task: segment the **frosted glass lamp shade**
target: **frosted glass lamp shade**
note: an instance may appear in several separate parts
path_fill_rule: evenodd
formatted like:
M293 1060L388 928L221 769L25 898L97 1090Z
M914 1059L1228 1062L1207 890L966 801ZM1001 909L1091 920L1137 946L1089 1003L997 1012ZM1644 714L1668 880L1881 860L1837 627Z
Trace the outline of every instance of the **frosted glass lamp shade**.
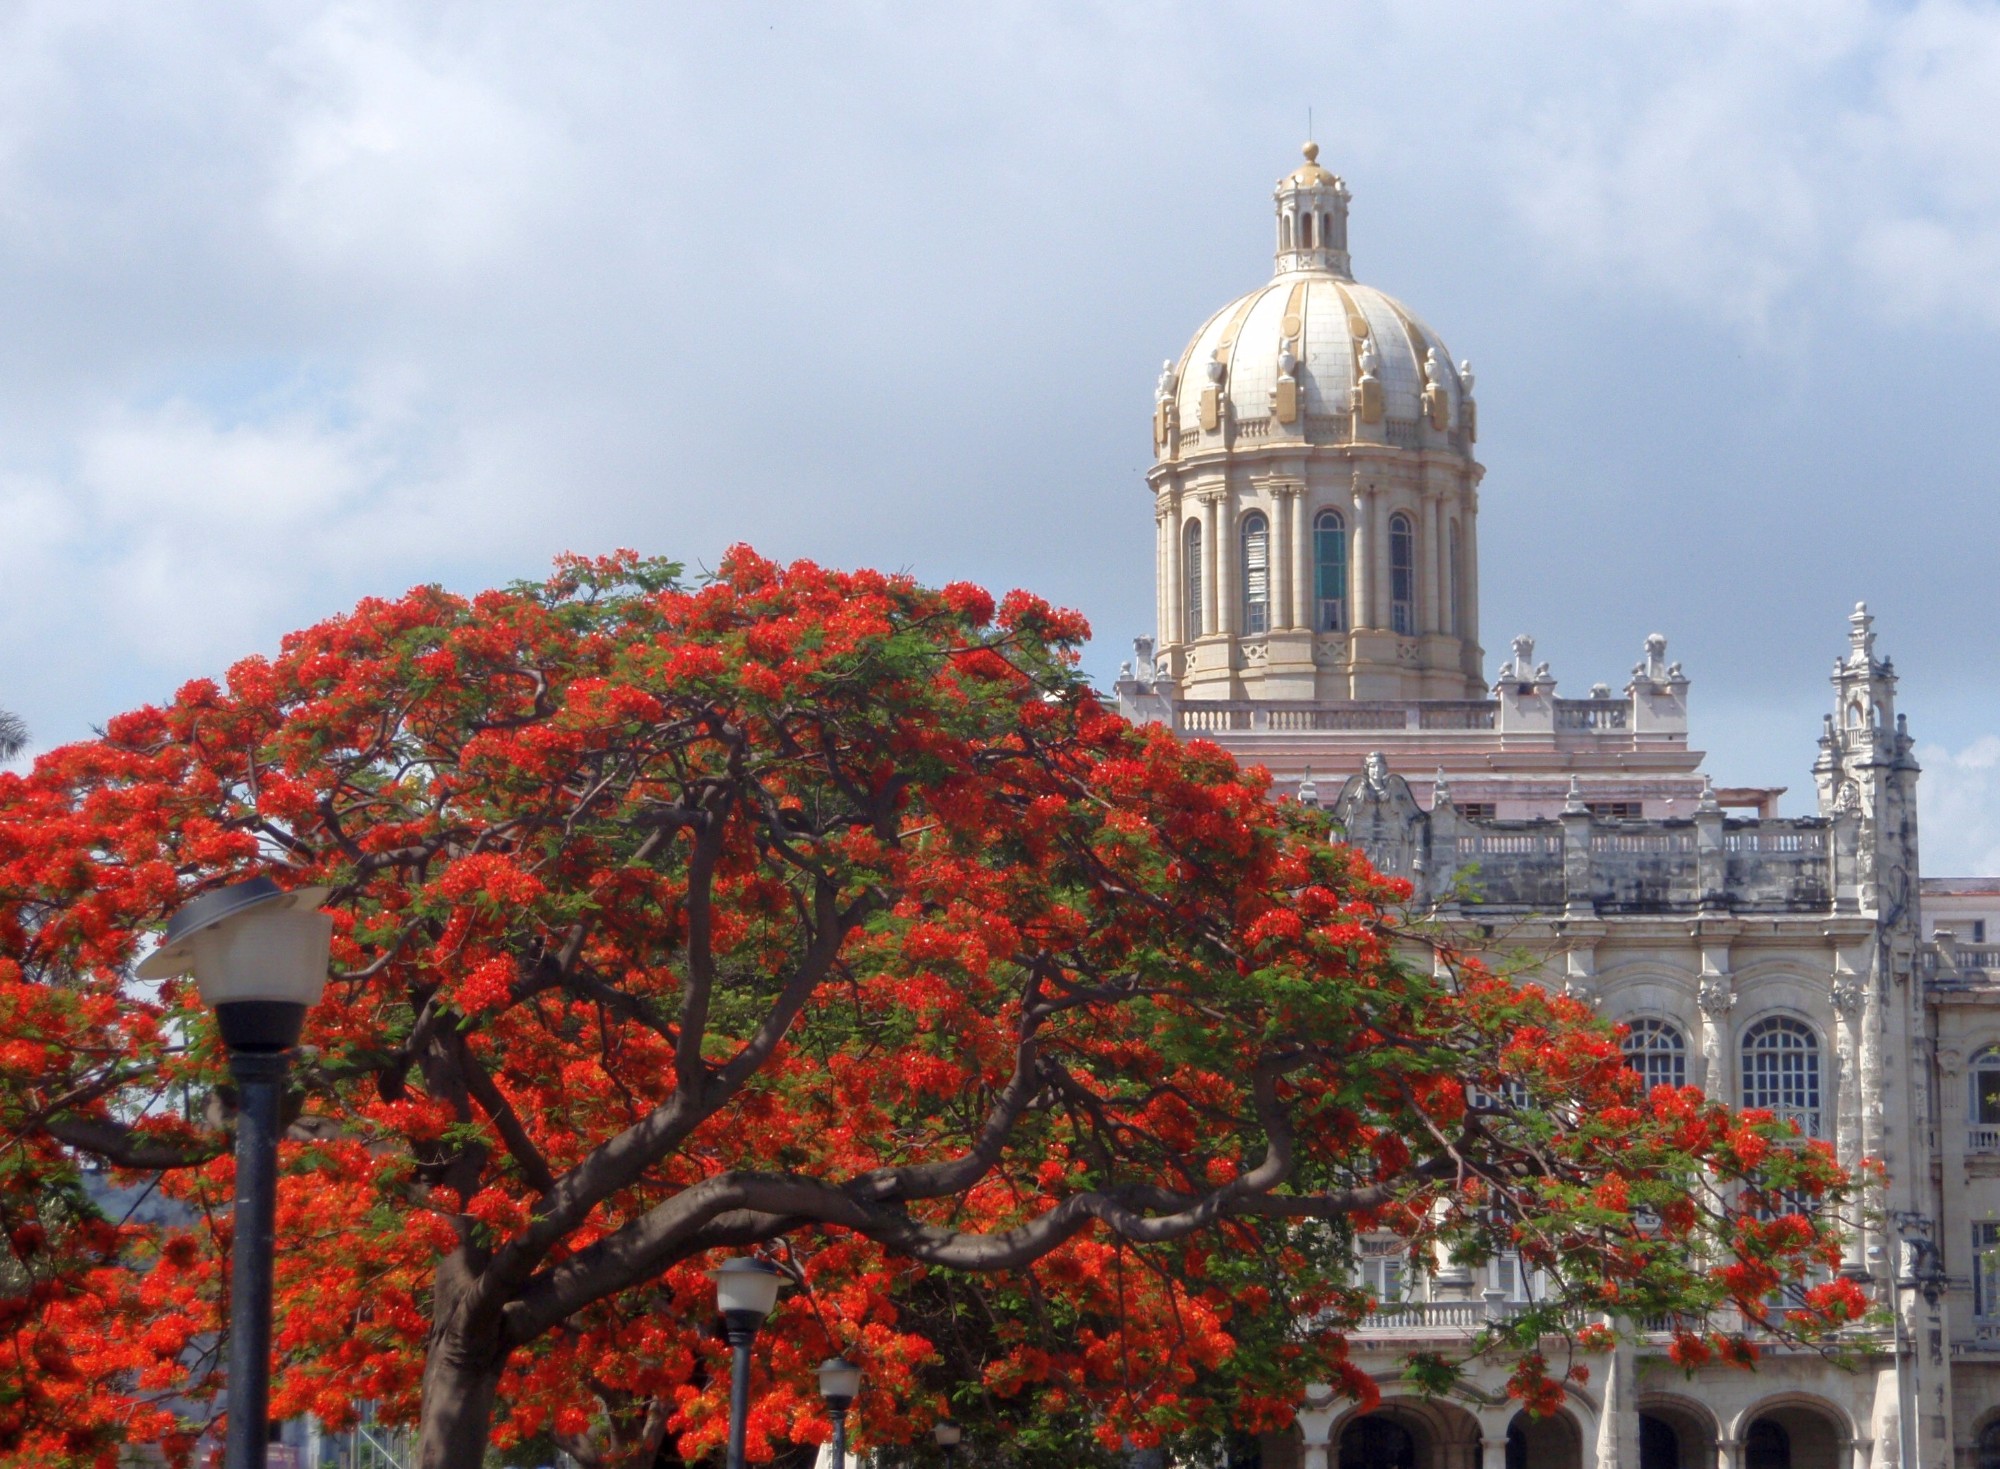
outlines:
M935 1441L940 1447L948 1450L957 1446L962 1438L962 1431L959 1425L949 1420L941 1420L934 1425L932 1430Z
M824 1361L818 1371L821 1395L827 1402L837 1408L844 1408L853 1402L858 1393L862 1375L861 1368L837 1356Z
M137 967L138 977L151 980L192 973L203 1001L217 1010L225 1041L235 1049L284 1050L295 1042L306 1009L320 1000L327 980L332 918L317 910L329 889L309 888L287 892L266 876L205 893L179 910L170 921L160 948Z
M725 1317L737 1312L761 1322L773 1308L784 1277L772 1266L753 1258L737 1257L726 1261L709 1275L716 1282L718 1307Z

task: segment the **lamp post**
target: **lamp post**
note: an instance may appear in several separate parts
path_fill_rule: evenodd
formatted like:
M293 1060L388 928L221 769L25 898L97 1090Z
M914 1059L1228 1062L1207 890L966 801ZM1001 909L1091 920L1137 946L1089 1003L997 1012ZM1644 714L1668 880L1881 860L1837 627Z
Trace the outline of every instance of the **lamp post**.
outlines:
M758 1259L735 1256L710 1273L716 1285L718 1305L732 1353L730 1416L726 1469L745 1469L745 1439L750 1381L750 1350L756 1334L774 1305L784 1278L775 1268Z
M829 1409L833 1423L833 1446L832 1469L845 1469L847 1413L858 1393L862 1376L860 1368L836 1355L822 1363L818 1371L821 1394Z
M950 1419L943 1419L934 1424L932 1432L935 1441L943 1452L948 1464L954 1462L957 1450L962 1438L962 1428Z
M308 1008L320 999L327 977L332 919L317 910L330 890L316 887L288 892L261 875L205 894L178 910L169 922L161 947L137 967L139 978L153 980L192 973L202 1000L214 1008L240 1099L236 1128L226 1469L264 1469L267 1449L275 1203L280 1103L290 1060Z

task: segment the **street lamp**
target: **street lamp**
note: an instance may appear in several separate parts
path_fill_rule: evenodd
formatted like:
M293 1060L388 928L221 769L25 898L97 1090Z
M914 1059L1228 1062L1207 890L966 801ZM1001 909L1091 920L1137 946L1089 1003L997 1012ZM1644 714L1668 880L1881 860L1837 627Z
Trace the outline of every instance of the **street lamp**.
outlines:
M818 1373L821 1394L828 1406L833 1420L833 1446L832 1469L845 1469L847 1413L858 1393L862 1376L860 1368L836 1355L822 1363Z
M215 1010L239 1096L232 1261L226 1469L264 1469L267 1449L275 1203L280 1103L290 1059L308 1008L319 1000L326 984L332 919L317 911L329 888L286 890L261 875L202 895L173 914L159 949L137 967L140 979L155 980L193 973L201 998Z
M758 1330L774 1306L784 1276L773 1267L755 1258L733 1257L709 1274L716 1284L718 1306L732 1353L732 1370L729 1432L726 1469L745 1469L745 1437L750 1383L751 1347Z
M934 1424L932 1432L935 1441L943 1452L948 1463L954 1461L957 1450L962 1438L962 1431L959 1425L947 1418Z

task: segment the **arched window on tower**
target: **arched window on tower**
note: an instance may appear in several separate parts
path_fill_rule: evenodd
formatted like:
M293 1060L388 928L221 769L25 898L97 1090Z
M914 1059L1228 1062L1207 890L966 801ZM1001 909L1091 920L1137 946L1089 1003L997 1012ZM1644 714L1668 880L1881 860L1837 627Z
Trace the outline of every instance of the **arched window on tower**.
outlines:
M1346 630L1347 622L1345 601L1347 593L1347 538L1343 519L1337 511L1325 510L1317 515L1314 524L1316 631L1335 632Z
M1415 600L1415 555L1413 523L1407 515L1399 513L1391 517L1389 533L1390 566L1391 628L1396 634L1411 635L1415 630L1414 606Z
M1280 250L1289 251L1292 247L1292 228L1290 216L1281 214L1279 218Z
M1463 638L1466 634L1462 617L1463 573L1460 528L1457 520L1450 524L1449 541L1449 625L1453 636Z
M1255 635L1266 633L1269 628L1270 561L1268 522L1263 514L1254 512L1244 518L1241 529L1242 582L1243 590L1243 629L1246 634Z
M1742 1044L1743 1107L1769 1110L1780 1119L1795 1122L1806 1137L1820 1137L1821 1111L1820 1047L1813 1028L1791 1017L1777 1016L1759 1021L1745 1033Z
M1679 1088L1686 1086L1686 1042L1681 1030L1668 1021L1652 1018L1641 1018L1631 1022L1623 1046L1627 1065L1640 1075L1648 1092L1661 1085Z
M1188 521L1184 534L1184 584L1186 595L1184 614L1186 639L1191 641L1203 635L1203 582L1202 527L1198 521Z
M1313 215L1309 212L1301 215L1299 219L1300 241L1300 249L1309 250L1313 248L1314 235L1313 224Z

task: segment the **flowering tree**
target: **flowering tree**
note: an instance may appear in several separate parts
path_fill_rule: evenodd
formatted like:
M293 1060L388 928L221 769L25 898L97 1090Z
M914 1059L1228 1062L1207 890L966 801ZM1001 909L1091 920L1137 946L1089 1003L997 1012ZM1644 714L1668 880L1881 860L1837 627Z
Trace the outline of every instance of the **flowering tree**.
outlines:
M720 1440L726 1385L704 1271L725 1251L762 1250L795 1281L763 1343L753 1453L824 1431L810 1369L835 1349L867 1367L866 1434L885 1444L918 1434L942 1408L939 1363L976 1376L967 1392L1089 1422L1107 1442L1280 1419L1310 1379L1373 1392L1345 1358L1343 1332L1365 1303L1342 1269L1356 1228L1396 1231L1421 1259L1517 1249L1552 1281L1548 1301L1479 1344L1512 1355L1516 1394L1545 1409L1563 1390L1541 1344L1588 1311L1680 1314L1683 1357L1748 1349L1708 1320L1726 1306L1766 1321L1766 1300L1838 1254L1831 1212L1845 1185L1824 1149L1683 1090L1642 1095L1610 1032L1574 1004L1421 947L1390 915L1406 893L1216 750L1109 715L1073 672L1081 622L1028 597L768 563L743 550L691 590L663 563L564 561L549 582L462 599L432 588L362 605L230 670L0 781L0 1203L10 1235L0 1445L32 1461L82 1461L143 1438L183 1451L215 1390L231 1175L218 1039L189 985L135 988L130 966L169 913L202 889L255 872L334 887L336 975L309 1025L280 1193L274 1412L348 1422L361 1402L420 1425L426 1466L475 1469L488 1445L549 1436L590 1462L647 1462L667 1435L690 1457ZM178 1214L150 1227L101 1215L79 1184L85 1165L169 1195ZM1859 1311L1859 1294L1835 1282L1773 1325L1813 1336Z

